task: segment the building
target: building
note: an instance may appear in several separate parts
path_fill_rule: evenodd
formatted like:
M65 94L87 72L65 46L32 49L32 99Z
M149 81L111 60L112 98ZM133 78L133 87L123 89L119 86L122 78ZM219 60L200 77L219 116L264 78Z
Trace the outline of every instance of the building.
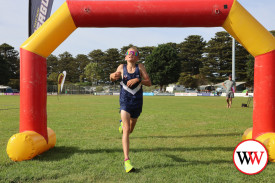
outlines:
M185 87L183 85L169 84L167 88L166 86L166 91L170 93L178 92L182 92L185 91Z
M198 90L201 92L210 92L216 89L215 88L213 85L202 85L198 87Z
M2 85L0 85L0 93L9 93L13 92L11 87Z

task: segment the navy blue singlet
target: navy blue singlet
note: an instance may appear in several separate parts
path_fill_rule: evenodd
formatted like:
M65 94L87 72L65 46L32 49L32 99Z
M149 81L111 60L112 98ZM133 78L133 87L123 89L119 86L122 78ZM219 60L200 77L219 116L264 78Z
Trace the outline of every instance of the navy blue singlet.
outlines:
M134 73L128 73L127 68L127 64L124 64L123 67L123 77L121 82L120 83L121 87L120 94L120 109L123 110L127 111L131 116L133 118L137 118L140 114L142 110L143 100L143 93L142 86L140 82L135 83L132 87L128 87L127 84L127 82L131 79L137 78L141 79L139 68L137 63L136 66L136 68ZM137 113L139 114L134 114Z

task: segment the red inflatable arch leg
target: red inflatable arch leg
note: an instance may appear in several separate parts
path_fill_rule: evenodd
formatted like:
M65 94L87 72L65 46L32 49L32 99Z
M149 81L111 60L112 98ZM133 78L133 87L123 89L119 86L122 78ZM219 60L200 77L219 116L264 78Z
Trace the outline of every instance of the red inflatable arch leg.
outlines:
M20 101L20 132L29 131L34 131L40 134L48 141L47 130L47 114L46 110L47 90L47 69L46 58L45 58L34 53L28 51L21 48L20 53L21 58L20 61L20 96L21 94Z
M254 78L254 86L255 84L254 93L254 98L253 121L253 131L252 136L254 140L261 135L265 133L275 133L275 97L274 93L275 89L275 50L268 53L255 57Z

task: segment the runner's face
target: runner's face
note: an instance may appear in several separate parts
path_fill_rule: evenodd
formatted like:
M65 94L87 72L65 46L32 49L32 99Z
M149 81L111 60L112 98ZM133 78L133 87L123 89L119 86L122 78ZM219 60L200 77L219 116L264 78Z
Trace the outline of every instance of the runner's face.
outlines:
M138 60L138 54L136 50L132 49L128 49L128 51L126 53L125 59L126 61L135 62Z

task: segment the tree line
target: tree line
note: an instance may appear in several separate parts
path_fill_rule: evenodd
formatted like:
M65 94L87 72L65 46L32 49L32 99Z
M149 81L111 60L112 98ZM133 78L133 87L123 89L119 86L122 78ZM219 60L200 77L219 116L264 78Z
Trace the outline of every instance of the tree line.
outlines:
M0 45L0 85L8 85L16 89L19 89L19 70L20 72L19 64L20 60L19 59L19 52L14 49L15 48L6 43L2 43L4 44Z
M187 87L195 88L200 85L205 84L212 84L221 82L227 79L232 70L232 38L226 31L216 32L215 36L206 42L200 35L191 35L186 38L180 43L166 43L155 46L138 47L140 53L139 62L144 64L151 79L154 85L158 85L161 89L166 85L173 83L181 84ZM119 64L127 63L124 59L126 50L133 45L124 46L120 49L112 48L103 51L99 49L93 50L87 54L79 54L74 57L67 51L57 56L51 54L47 59L47 76L49 85L56 84L59 73L66 70L67 74L66 79L66 83L76 83L82 85L93 85L110 84L109 74L115 71ZM19 89L19 53L10 45L5 43L0 46L0 84L8 85ZM253 86L254 78L254 58L236 40L235 52L236 64L235 62L236 72L236 81L246 81L248 86ZM275 30L270 32L275 36Z

